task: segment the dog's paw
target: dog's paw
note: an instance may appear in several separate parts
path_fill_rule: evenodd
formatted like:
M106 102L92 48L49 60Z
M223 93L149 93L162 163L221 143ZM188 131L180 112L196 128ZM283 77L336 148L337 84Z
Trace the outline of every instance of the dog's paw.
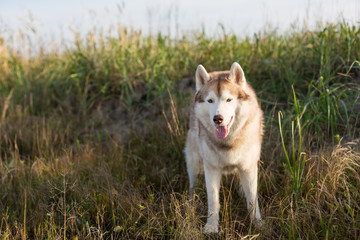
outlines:
M254 219L253 222L254 226L258 229L261 229L263 225L263 223L264 223L262 219L261 218L259 219Z
M218 233L218 224L214 224L213 222L213 224L207 223L204 227L203 229L204 233Z

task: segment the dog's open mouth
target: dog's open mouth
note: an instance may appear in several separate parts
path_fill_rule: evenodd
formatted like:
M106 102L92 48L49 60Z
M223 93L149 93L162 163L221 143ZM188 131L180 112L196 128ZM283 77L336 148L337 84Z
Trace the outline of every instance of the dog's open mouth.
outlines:
M216 136L221 139L223 139L228 135L229 131L229 127L232 121L233 117L231 117L229 124L228 124L225 126L217 126L216 129Z

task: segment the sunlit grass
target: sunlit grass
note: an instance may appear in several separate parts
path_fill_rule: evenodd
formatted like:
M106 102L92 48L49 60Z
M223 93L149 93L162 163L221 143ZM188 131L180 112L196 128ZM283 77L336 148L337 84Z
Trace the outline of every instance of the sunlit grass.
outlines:
M206 216L206 191L202 181L193 205L188 198L188 180L182 151L186 136L189 106L194 92L194 70L200 62L210 71L228 69L235 60L243 66L248 80L256 90L266 117L266 123L259 177L259 203L265 221L263 229L253 229L248 218L245 201L237 196L232 177L224 177L221 191L221 227L219 238L225 239L244 238L308 238L313 239L336 238L358 238L360 226L359 204L360 190L359 121L360 28L344 23L319 27L317 31L300 30L279 34L275 32L262 32L250 37L227 35L216 38L200 33L174 40L164 35L143 36L141 32L119 26L115 34L89 32L86 37L75 36L75 44L65 46L47 46L28 41L25 33L16 43L4 38L0 43L0 239L19 239L102 238L109 239L164 238L195 239L207 237L201 232ZM39 49L35 55L25 51L32 47ZM284 118L279 120L275 114L281 110Z

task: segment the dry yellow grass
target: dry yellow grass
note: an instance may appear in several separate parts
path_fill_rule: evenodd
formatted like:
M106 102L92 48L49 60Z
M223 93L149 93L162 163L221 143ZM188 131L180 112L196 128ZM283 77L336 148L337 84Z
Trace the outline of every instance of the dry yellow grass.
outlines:
M22 54L7 39L0 43L0 239L178 239L295 239L358 239L360 234L360 208L359 101L359 78L358 61L360 53L359 28L341 24L334 26L330 25L313 32L306 31L281 35L274 33L256 35L252 38L241 39L234 36L225 36L218 40L201 34L176 41L160 35L145 37L138 32L119 28L118 38L111 38L104 35L89 34L85 40L78 37L75 45L63 52L42 50L35 57ZM182 151L186 135L188 106L191 101L193 68L201 62L213 70L223 69L234 61L240 61L258 94L266 116L266 131L260 164L259 185L259 200L265 223L263 229L256 229L250 224L244 199L238 197L235 178L223 177L221 192L221 227L219 235L203 235L202 230L206 216L206 194L202 180L193 203L189 201L187 176ZM284 112L283 129L286 149L291 150L291 122L296 114L291 85L294 86L302 121L302 151L306 152L306 162L298 195L296 198L285 158L275 114L280 110ZM19 43L27 47L32 45L23 38Z

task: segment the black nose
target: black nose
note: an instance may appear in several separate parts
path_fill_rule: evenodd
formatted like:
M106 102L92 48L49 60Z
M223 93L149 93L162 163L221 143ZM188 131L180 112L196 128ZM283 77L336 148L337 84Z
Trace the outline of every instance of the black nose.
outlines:
M222 115L215 115L213 119L213 121L217 124L221 124L222 123L224 119Z

